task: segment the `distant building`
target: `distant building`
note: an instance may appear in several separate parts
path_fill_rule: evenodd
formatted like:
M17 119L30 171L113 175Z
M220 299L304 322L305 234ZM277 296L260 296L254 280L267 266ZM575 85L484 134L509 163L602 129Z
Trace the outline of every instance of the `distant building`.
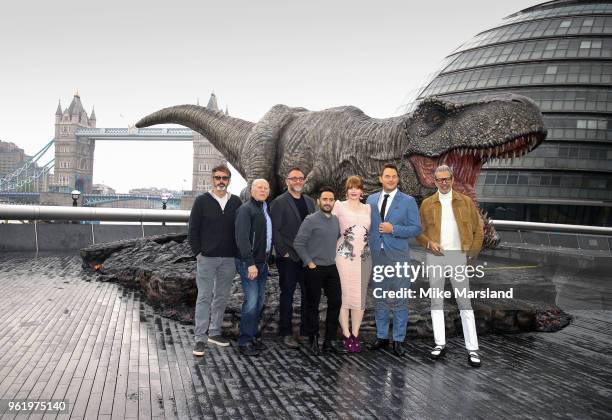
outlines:
M227 164L227 161L223 155L215 149L213 145L202 135L194 131L193 144L193 163L192 186L192 195L197 195L212 189L211 169L220 164ZM211 110L224 114L219 108L217 102L216 95L212 93L206 107Z
M102 184L93 184L92 187L92 194L103 195L115 195L116 193L115 189L106 185Z
M69 192L74 189L87 193L93 193L93 173L95 141L83 136L77 136L77 131L81 128L96 128L96 118L94 109L89 115L85 110L82 104L80 96L77 91L68 108L62 110L61 103L57 107L55 115L55 159L54 174L48 177L49 190L57 192ZM211 189L211 171L213 167L221 163L226 163L225 159L211 144L205 137L194 131L193 136L193 166L192 191L176 192L176 195L195 195ZM224 112L219 110L214 92L210 97L207 107L222 114ZM142 189L152 192L152 195L160 194L158 189Z
M0 177L4 176L11 172L15 169L23 165L23 164L29 157L25 154L23 149L19 148L18 146L11 142L5 142L0 140Z
M84 193L91 193L92 187L95 141L76 136L77 128L96 128L96 117L93 108L90 116L84 109L78 91L74 96L69 107L62 111L61 103L58 104L55 116L55 159L54 174L48 190L62 192L69 192L75 188Z
M495 161L484 165L476 189L481 205L493 219L507 219L546 222L612 226L612 1L578 1L558 0L539 4L508 16L498 25L477 35L448 56L437 74L418 95L419 99L431 95L458 102L472 101L503 92L512 92L532 98L541 109L548 132L547 139L535 150L511 163Z
M174 196L175 197L183 195L180 191L172 190L165 188L148 187L150 188L138 188L130 189L128 193L132 195L151 196L161 196L165 194Z
M0 178L10 179L8 183L3 183L0 187L0 189L7 189L7 187L13 191L22 192L36 192L47 191L50 176L46 171L41 175L42 168L35 161L30 163L27 169L24 169L17 178L12 178L8 176L23 167L27 162L31 161L32 157L24 153L24 150L12 142L6 142L0 141Z

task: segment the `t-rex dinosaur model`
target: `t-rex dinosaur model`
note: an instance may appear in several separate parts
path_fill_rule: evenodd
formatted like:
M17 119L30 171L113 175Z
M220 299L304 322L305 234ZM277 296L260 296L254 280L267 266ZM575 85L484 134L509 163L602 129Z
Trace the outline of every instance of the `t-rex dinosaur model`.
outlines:
M512 94L504 94L475 102L458 104L435 98L428 98L419 103L414 112L386 119L371 118L354 106L346 106L317 111L275 105L259 122L254 123L225 115L221 112L194 105L183 105L166 108L142 118L135 126L142 127L166 123L174 123L186 126L204 135L227 159L250 184L255 178L265 178L270 182L272 198L281 191L284 177L291 167L300 167L306 175L304 193L313 194L321 185L331 185L341 192L345 181L351 174L363 177L366 194L380 187L378 177L384 163L395 163L400 170L401 190L420 199L434 192L433 171L438 165L445 163L454 169L455 179L454 188L468 195L477 203L474 187L482 166L487 160L515 158L529 152L543 141L546 135L542 117L538 107L528 98ZM485 245L492 246L497 242L497 235L485 219Z

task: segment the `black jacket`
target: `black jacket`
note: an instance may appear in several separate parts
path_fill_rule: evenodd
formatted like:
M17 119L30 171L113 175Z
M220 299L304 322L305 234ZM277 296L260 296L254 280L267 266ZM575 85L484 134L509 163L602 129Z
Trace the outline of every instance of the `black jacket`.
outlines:
M262 203L251 198L246 202L237 210L235 222L235 233L236 243L238 247L238 258L244 262L249 266L259 263L263 263L267 261L268 256L266 252L267 240L267 226Z
M237 257L237 248L235 242L235 217L237 209L241 206L242 202L237 196L231 194L223 211L220 205L212 195L208 192L197 197L194 203L190 214L188 236L190 246L195 256L202 252L202 256L213 257Z
M299 211L292 197L288 191L278 196L272 203L270 211L272 220L273 230L273 242L277 258L282 257L288 253L290 258L296 262L301 261L293 246L293 243L302 222ZM303 195L309 215L316 211L315 201L307 195Z

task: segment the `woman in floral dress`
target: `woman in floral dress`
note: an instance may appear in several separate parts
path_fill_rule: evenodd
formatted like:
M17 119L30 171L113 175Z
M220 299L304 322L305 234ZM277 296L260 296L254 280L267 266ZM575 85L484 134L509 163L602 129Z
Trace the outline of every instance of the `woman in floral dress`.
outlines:
M361 343L359 337L359 331L365 308L367 288L371 270L371 258L368 243L368 233L370 229L370 218L371 206L361 203L363 192L363 180L357 176L352 176L347 179L346 186L346 194L347 200L336 202L333 212L339 219L341 236L338 242L336 258L336 263L340 278L342 293L342 303L339 322L342 329L344 347L350 352L361 352ZM351 321L349 326L349 315Z

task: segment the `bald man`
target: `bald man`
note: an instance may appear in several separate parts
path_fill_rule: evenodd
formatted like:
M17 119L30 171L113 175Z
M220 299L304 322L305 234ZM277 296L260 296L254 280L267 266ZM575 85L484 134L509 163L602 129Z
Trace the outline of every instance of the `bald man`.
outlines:
M266 346L257 338L258 326L265 299L265 291L268 274L268 267L267 262L272 246L272 224L266 201L269 195L270 190L268 182L264 179L257 179L252 182L250 192L251 198L239 207L236 214L235 227L235 234L238 251L238 256L235 261L237 271L241 278L244 297L241 314L238 344L240 353L247 356L256 356Z

